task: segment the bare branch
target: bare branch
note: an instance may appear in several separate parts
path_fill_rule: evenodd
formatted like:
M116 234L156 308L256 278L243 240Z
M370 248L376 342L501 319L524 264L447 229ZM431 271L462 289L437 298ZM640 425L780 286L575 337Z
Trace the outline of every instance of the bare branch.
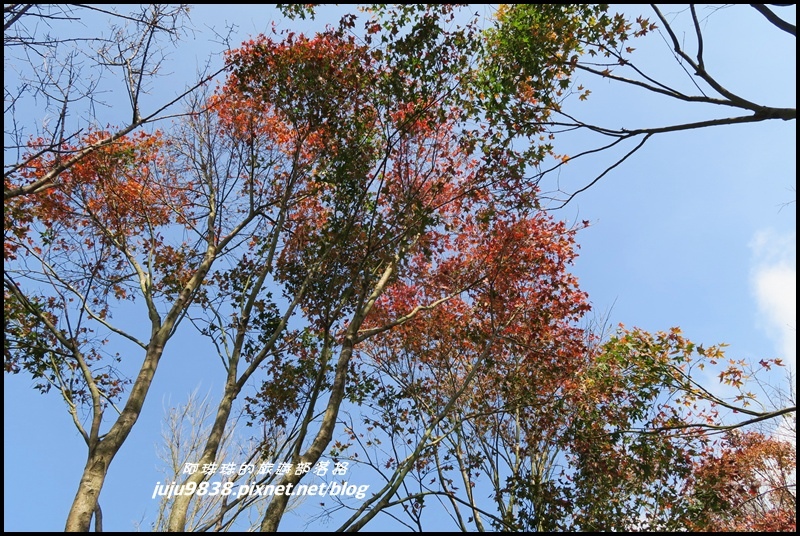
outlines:
M750 6L763 15L767 20L778 28L796 37L796 25L790 23L780 18L764 4L750 4ZM793 4L771 4L780 6L791 5L795 5Z

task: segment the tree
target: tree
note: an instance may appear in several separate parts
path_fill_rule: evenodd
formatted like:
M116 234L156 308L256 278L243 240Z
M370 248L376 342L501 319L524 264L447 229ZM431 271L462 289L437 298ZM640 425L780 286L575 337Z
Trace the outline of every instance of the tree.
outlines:
M756 432L741 432L735 431L728 434L720 452L697 466L689 490L691 512L694 530L702 531L777 532L791 532L796 530L796 448L790 442L764 436Z
M529 316L508 330L493 349L489 363L465 363L463 371L454 365L464 345L455 345L447 335L458 323L441 319L439 314L416 321L369 348L380 365L380 386L364 417L355 412L348 418L350 438L337 446L337 453L372 468L394 487L391 501L378 502L379 495L366 502L340 530L358 528L358 518L379 509L402 506L409 528L423 530L426 510L443 507L459 529L546 531L616 530L626 529L685 530L697 522L683 490L693 482L695 466L712 459L721 447L713 436L720 429L737 429L742 423L723 425L724 412L734 409L764 420L792 411L762 412L749 409L742 364L730 365L721 348L698 346L684 338L678 329L656 334L622 328L602 343L582 340L573 333L571 350L563 335L553 339L542 337L542 325L532 329ZM740 393L725 400L697 382L705 369L721 365L721 380ZM418 451L416 441L407 443L422 426L432 429L431 437ZM397 469L413 464L403 482L394 482ZM445 412L441 410L459 389L459 403ZM463 390L465 376L472 376L467 388ZM435 346L416 341L441 341ZM369 425L359 433L359 421Z
M509 15L509 24L500 26L496 32L488 32L489 44L484 68L476 78L475 93L466 93L475 99L468 104L461 102L465 109L473 111L478 110L487 117L491 126L486 129L501 139L508 140L524 130L522 137L553 134L550 127L570 127L575 126L541 119L563 114L563 104L570 91L570 75L576 72L576 65L572 61L586 44L590 43L604 51L613 50L626 40L632 26L621 16L612 17L606 14L605 6L579 6L557 7L537 6L531 9L542 10L534 14L528 12ZM687 478L691 467L683 462L688 454L689 459L698 459L709 454L704 446L703 430L743 426L795 411L793 405L776 412L751 411L722 400L707 389L703 389L694 379L677 374L678 368L652 369L653 363L649 361L649 367L645 368L647 374L632 392L648 393L646 399L652 402L652 407L664 411L672 406L656 405L657 397L664 396L676 389L684 393L683 403L695 404L700 400L713 406L718 405L749 414L752 418L730 425L720 423L714 412L704 419L692 419L677 412L671 425L661 426L657 424L665 416L656 411L646 426L640 422L645 408L629 408L618 416L630 423L637 422L644 427L636 430L622 428L617 434L620 443L609 442L609 452L615 452L622 460L634 453L640 465L635 469L629 467L624 474L634 474L646 466L652 473L653 467L646 464L647 457L640 452L659 452L681 462L682 472L664 473L662 469L670 464L660 461L660 473L626 484L626 494L639 504L637 508L630 510L641 516L643 507L649 510L648 519L652 526L663 526L667 523L672 523L676 526L686 526L686 518L676 518L664 504L665 498L664 491L674 492L675 483ZM789 119L793 117L793 109L774 107L767 113L767 107L745 103L739 98L727 91L723 91L724 97L730 99L732 106L740 106L755 112L753 118L742 119L737 118L708 121L678 125L664 129L658 128L635 132L633 136L641 135L647 138L658 133L742 122L760 121L772 118ZM595 510L603 504L592 493L591 480L604 473L595 469L584 475L585 487L576 491L586 502L585 507L595 513L587 513L582 523L596 526L600 513ZM425 495L443 493L451 497L452 491L436 491L429 489L425 492L409 493L408 498L391 501L392 506L412 502L417 506L408 509L413 523L419 523L418 511ZM641 520L631 518L621 519L620 515L632 504L620 501L618 505L627 507L616 511L609 511L604 526L632 526ZM417 460L421 458L419 451L414 450L409 457L391 457L386 478L388 489L397 490L392 463L402 464L393 460ZM544 76L561 80L551 93L544 92L533 96L524 89L537 90L542 72ZM427 385L427 389L408 389L419 393L416 403L421 404L422 399L429 400L431 385L440 385L441 376L434 376ZM738 386L741 379L741 372L736 366L721 373L723 379ZM553 154L551 147L538 145L532 148L525 156ZM533 53L529 64L519 72L520 50L529 50ZM654 30L654 26L640 18L636 36L642 36ZM603 492L613 494L612 489L621 490L618 486L625 483L618 479L604 484L610 487ZM361 508L350 521L354 524L342 525L342 529L359 527L357 517L366 511ZM383 414L385 421L388 414L394 415L401 414L402 404L395 402L392 411ZM381 465L374 457L368 457L369 464L380 471ZM368 445L377 443L373 433L363 436ZM697 102L720 104L712 98L697 97ZM540 465L546 473L549 462L547 456L543 456ZM362 436L354 433L347 443L360 442ZM643 437L631 439L630 434L655 434L655 437ZM424 475L436 474L420 470L417 482L422 483ZM444 432L435 439L437 443L444 442L448 434ZM466 504L472 504L473 514L480 512L467 496ZM564 35L575 36L576 41L560 40ZM428 422L438 422L439 415L434 412ZM698 72L707 81L713 84L707 72ZM693 344L681 342L688 349L688 354L692 353ZM380 427L381 419L375 419L370 426ZM551 63L542 63L542 57L556 59ZM457 522L463 527L463 517L456 515ZM398 433L392 433L391 426L387 433L397 439ZM392 355L391 351L383 350L379 355ZM395 345L407 350L409 343ZM581 96L588 97L588 93L581 88ZM742 394L739 404L750 395ZM645 351L646 356L652 360L655 356ZM475 440L476 435L470 435L467 442ZM501 11L500 19L504 22L505 12ZM597 404L596 400L587 400L587 404ZM397 381L400 374L396 372L392 377ZM549 54L540 54L542 50L553 51ZM606 389L624 389L607 385ZM453 482L442 477L440 472L439 480ZM525 114L536 114L535 120ZM620 130L620 138L628 138ZM358 423L359 418L353 418L351 422ZM390 501L383 501L382 506L387 506ZM558 167L569 159L563 158ZM492 444L497 455L496 442ZM541 40L531 39L532 34ZM404 375L411 376L410 372L406 370ZM589 129L598 128L584 124ZM451 499L454 505L459 500ZM592 456L603 456L595 452ZM397 389L392 382L391 389ZM608 395L596 393L600 397ZM680 408L672 408L673 413ZM543 497L540 491L537 498ZM535 27L540 23L543 28ZM702 394L697 394L700 387ZM535 41L536 47L530 45ZM486 95L493 96L487 100Z
M162 430L162 439L159 457L163 464L164 473L163 484L159 481L154 496L160 492L159 509L151 528L152 532L167 532L170 510L173 504L172 495L176 492L173 484L182 480L185 468L194 464L200 459L213 423L212 405L208 394L201 398L196 391L191 393L185 403L166 409ZM249 500L218 494L209 496L207 500L195 501L187 515L186 532L220 531L230 529L221 524L226 515L233 520L238 519L240 513L248 509L255 510L255 514L250 516L251 523L246 527L250 532L257 531L266 498L258 497ZM242 442L235 432L236 426L242 419L244 413L238 412L229 422L221 440L217 459L230 459L234 456L249 462L258 458L264 450L264 445L278 442L280 438L264 437L259 441ZM225 477L225 484L233 483L239 486L256 486L256 473L241 472L237 469ZM227 512L236 509L232 515Z
M229 417L230 405L260 364L269 360L271 371L257 396L248 397L252 414L271 426L286 429L285 464L315 464L330 444L344 398L360 401L371 394L373 378L358 370L365 366L360 348L372 339L405 325L424 312L467 299L463 307L489 307L478 296L524 258L531 272L538 271L532 260L554 256L553 266L541 270L541 279L554 281L565 267L569 244L558 237L571 233L531 210L525 189L517 189L516 167L496 168L493 161L503 153L482 159L471 156L469 146L459 139L459 115L448 110L451 69L448 54L457 54L461 35L441 36L428 8L415 15L419 42L373 49L357 44L342 31L329 31L311 39L290 34L280 43L262 36L231 54L233 73L218 99L219 113L249 140L278 137L296 145L284 152L309 161L286 186L287 208L272 215L275 235L259 240L267 246L257 256L220 277L204 307L212 313L201 330L226 351L229 379L216 424L220 430ZM399 292L421 291L423 285L431 286L425 294L405 298L394 313L376 324L369 321L384 301ZM261 319L253 314L257 309L266 315L271 306L263 306L277 284L292 301L285 312ZM282 516L289 497L275 496L268 506L261 530L275 530ZM179 497L171 509L170 530L183 530L190 497ZM403 69L424 50L431 50L429 62L440 70L417 69L410 74ZM285 334L286 324L295 311L303 316L305 326ZM219 446L212 433L201 461L214 460ZM287 474L277 484L296 487L303 474ZM238 355L249 355L249 365L239 374L235 365ZM571 300L569 280L555 286L565 288L563 300ZM526 233L539 237L526 246L521 240ZM491 341L485 341L479 355L489 352ZM192 475L186 483L199 482L203 475ZM553 312L554 323L568 320ZM231 303L244 304L228 314ZM264 150L252 152L263 159ZM297 196L303 203L289 204ZM350 59L340 68L341 57ZM380 511L378 507L362 523Z
M476 434L454 438L449 431L460 410L453 408L470 407L471 393L476 384L496 384L499 380L486 370L488 366L483 360L482 353L476 350L468 351L464 343L456 347L457 352L467 353L474 352L475 359L465 365L465 369L459 375L453 368L455 355L442 354L439 372L426 379L418 373L414 374L412 364L428 360L440 343L432 347L430 342L421 343L426 353L412 352L416 343L398 337L407 329L411 333L426 333L425 341L470 340L463 334L453 336L444 334L438 326L451 326L461 330L467 318L459 316L459 322L440 316L458 301L453 298L438 308L436 312L431 312L414 319L401 315L405 325L397 325L393 333L372 341L365 341L368 354L375 362L380 373L375 375L375 382L379 385L376 412L380 417L358 416L357 412L348 412L346 439L334 444L334 455L342 455L350 447L358 443L362 447L378 444L375 432L360 433L356 431L362 419L369 423L368 430L382 429L389 438L381 443L395 446L404 442L399 438L403 435L419 434L404 453L398 449L384 464L377 457L368 455L369 465L380 471L386 481L386 486L377 494L356 509L351 518L339 528L352 531L361 527L376 515L393 506L402 505L410 515L414 523L420 523L419 514L426 495L443 494L451 498L454 503L458 502L447 488L437 491L429 490L409 494L404 498L398 498L398 490L408 486L407 478L422 484L425 476L430 474L434 465L439 468L439 480L453 484L452 480L442 477L443 466L435 465L437 446L447 441L454 442L453 449L457 450L459 443L474 441ZM683 459L688 449L693 447L694 456L699 457L703 452L679 435L642 439L634 449L647 449L652 453L656 447L655 440L663 440L664 455L672 456L676 459ZM657 493L652 480L643 480L626 491L632 500L641 501L650 500L649 509L656 513L661 504L656 502ZM648 369L648 383L636 387L641 391L647 389L652 398L662 393L661 389L678 388L669 383L676 381L673 375L663 376L667 372ZM453 377L451 389L440 394L436 405L430 403L436 386L442 385L443 378ZM415 311L426 306L404 294L398 302L403 309ZM669 474L661 473L658 477L661 491L668 489L680 475L674 472ZM641 409L628 409L620 418L626 419L629 424L641 419ZM606 521L614 526L631 526L631 518L622 519L618 510L612 520ZM680 385L689 400L698 387L685 380ZM710 423L680 421L679 429L704 427ZM486 345L484 349L493 348L491 341L500 335L486 333L480 338ZM610 448L622 459L631 452L627 439L624 448L614 451L613 442ZM419 322L430 315L434 329L419 329ZM425 290L417 282L413 287L413 295L427 296ZM390 287L384 297L394 304L396 287ZM458 426L479 428L469 419L461 418ZM714 403L722 402L706 391L705 400ZM570 339L563 334L553 338L563 345ZM588 487L580 492L582 497L588 500L592 495ZM583 520L584 524L597 522L597 512L588 515L591 521ZM473 512L477 513L480 509L468 496L465 504L472 504ZM392 361L401 347L402 365ZM487 105L482 105L478 99L477 104L473 102L474 109L492 109ZM283 485L293 484L301 480L288 478L281 481ZM498 522L506 528L514 525L500 518ZM378 315L382 309L382 301L377 301L375 311ZM315 351L323 355L327 348L324 344ZM524 390L527 385L520 381L516 383L518 389ZM406 427L399 426L396 415L403 415L401 421ZM495 440L503 434L499 432L486 441ZM596 501L585 506L592 509L598 505ZM560 363L562 373L571 370ZM619 435L630 434L634 430L623 430ZM687 443L680 449L672 443ZM639 456L640 463L645 464L646 456ZM510 329L510 325L498 323L504 329ZM491 368L499 367L497 362L491 361ZM759 414L759 418L768 418L771 414ZM595 470L590 474L595 477L602 472ZM269 101L281 100L270 94ZM460 96L459 104L465 105L464 97ZM510 401L500 397L506 407ZM561 348L565 355L570 355L566 348ZM669 466L666 462L661 462L661 468ZM608 486L619 485L619 479ZM471 481L467 478L465 484L470 487ZM373 349L376 342L381 350ZM399 13L406 14L409 12L400 9ZM426 280L424 276L413 281ZM461 464L462 469L468 468L466 464ZM500 473L499 466L493 473ZM497 132L501 131L502 125L497 127ZM458 250L464 251L466 247L462 246ZM498 297L498 302L507 303ZM431 303L439 301L433 297ZM362 393L356 400L364 398ZM263 525L272 528L277 525ZM593 477L586 476L587 482ZM656 413L660 419L666 418ZM653 519L654 525L660 521ZM309 421L303 421L303 427ZM392 423L388 427L383 423ZM509 512L513 512L514 508L509 508ZM456 456L463 463L463 458ZM530 335L528 339L536 339ZM548 440L553 441L553 435ZM697 442L702 442L698 436ZM496 486L502 490L502 485ZM513 513L508 519L513 519ZM628 468L627 473L633 472ZM546 443L546 439L539 442Z
M713 413L684 413L678 403L715 404L745 410L706 391L679 368L696 347L677 334L622 333L595 352L577 323L589 306L570 273L575 231L541 210L540 177L528 171L556 153L548 138L577 67L565 62L590 42L603 51L624 40L630 26L600 6L575 5L503 8L498 28L479 34L476 19L456 23L457 7L450 5L375 6L358 32L354 15L311 37L291 32L256 37L228 55L226 80L216 90L193 94L182 117L161 131L136 132L139 82L129 85L134 121L120 128L89 128L71 137L50 134L28 142L6 177L5 369L30 372L44 391L56 388L87 444L88 460L66 529L87 531L109 466L136 422L169 341L191 321L222 365L224 385L210 428L194 444L198 465L218 460L237 403L243 403L260 444L252 459L295 466L298 471L248 477L245 485L297 487L324 454L360 463L359 451L387 483L353 509L340 528L357 531L377 516L402 509L419 528L427 497L444 500L459 527L504 529L631 528L643 514L652 526L682 526L664 502L706 452L703 430L721 426ZM163 506L169 530L186 531L203 499L182 493ZM245 496L217 504L200 528L226 529L253 501ZM262 531L277 530L291 498L279 493L270 498L259 524ZM486 473L496 511L489 511L472 489ZM179 484L196 490L209 476L196 470ZM536 56L523 34L543 24ZM525 68L516 68L508 52L524 50ZM722 378L739 383L741 375L735 367ZM751 412L754 420L771 418L776 412ZM80 418L83 407L92 414L89 427ZM305 15L308 4L284 8ZM144 355L141 368L131 357Z
M524 133L542 133L548 136L567 137L571 134L583 135L582 146L570 154L565 154L536 173L540 181L560 172L569 161L607 155L611 163L597 164L599 171L587 184L569 191L552 191L555 206L562 207L620 165L654 137L696 129L779 120L792 121L796 119L796 106L754 102L715 76L715 67L706 63L705 52L711 47L702 34L705 21L696 4L667 15L655 4L651 5L652 19L640 16L633 21L618 13L612 16L607 5L550 5L517 4L503 6L497 13L498 27L487 32L488 52L492 62L501 68L491 72L490 81L497 92L509 96L497 104L495 112L500 119L513 124ZM582 112L568 97L576 96L582 101L590 98L591 85L602 80L615 84L619 89L632 88L639 90L639 97L660 106L669 101L686 103L686 112L692 119L659 125L635 124L621 127L598 124L580 119ZM674 78L654 78L652 67L638 63L635 50L638 45L633 39L659 33L669 44L675 64ZM536 85L542 71L540 52L547 49L557 61L546 68L557 70L562 78L560 100L547 102L514 90L520 84ZM786 47L795 47L796 25L785 20L768 6L788 7L794 4L755 4L750 6L780 33L786 33ZM538 114L542 106L552 111L545 125L528 113ZM688 36L682 29L678 15L688 18ZM563 41L562 35L569 35L571 40Z
M6 343L4 347L6 371L30 370L42 391L57 387L89 448L89 460L66 527L87 531L93 511L100 518L97 497L110 462L136 422L161 355L215 256L213 241L214 209L210 208L206 233L184 219L190 196L176 192L171 177L154 177L167 168L160 132L145 133L141 128L161 119L215 75L203 76L186 90L160 103L148 98L153 80L162 74L162 61L185 29L186 5L150 5L128 14L87 6L11 4L4 7L4 61L14 60L14 76L5 77L6 118L4 179L6 262L32 255L42 266L37 272L49 291L23 289L23 276L8 264L4 279ZM188 270L197 269L195 278L172 271L158 290L153 287L153 277L168 260L152 257L164 237L157 235L173 217L190 226L191 231L208 238L202 258L181 258ZM131 281L147 303L151 333L143 339L110 323L112 304L131 299ZM110 341L94 339L92 323L146 350L144 364L131 382L116 367L120 354L105 356L102 347ZM118 127L104 128L96 110L106 105L99 96L116 82L106 75L120 73L118 82L130 98L130 117ZM75 23L98 13L109 15L120 24L111 27L109 36L79 34ZM162 291L176 299L173 308L159 312L154 297ZM106 434L100 431L108 405L121 414ZM129 382L132 394L121 410L113 404ZM79 417L83 403L91 407L91 424L85 428ZM26 111L36 104L45 114L31 122ZM189 253L167 247L166 256ZM54 35L47 34L47 25L54 26Z
M20 196L6 202L6 271L4 276L7 343L5 349L7 371L25 369L41 380L40 390L58 389L87 444L89 457L67 528L87 530L107 468L137 420L166 345L190 307L216 259L234 239L258 218L255 209L240 216L229 228L230 218L217 214L217 184L201 175L196 182L181 181L172 164L183 165L161 152L166 146L159 135L142 134L135 139L121 138L97 151L60 175L60 183L35 198ZM144 352L144 360L133 381L121 377L114 363L120 361L126 346L108 355L104 348L116 336ZM142 314L150 328L140 333L120 327L113 319L113 308L138 297L146 304ZM25 171L35 178L53 167L47 159L30 161ZM90 426L86 430L77 416L80 405L89 404L92 415ZM102 429L105 412L110 406L120 414L105 433ZM176 242L166 238L176 223L185 233ZM119 410L114 403L131 382L127 400ZM89 140L106 137L107 133L89 134ZM180 241L182 237L196 237L196 242Z
M95 151L152 123L163 119L185 97L210 80L214 75L199 77L199 81L164 102L154 102L150 94L154 82L162 75L164 60L187 29L188 5L146 5L128 13L91 6L32 4L9 4L4 7L4 58L6 77L4 82L5 116L4 143L4 199L37 193L56 184L60 174ZM110 122L119 122L119 126L101 136L87 137L88 127L99 132L98 125L109 124L101 110L111 106L102 100L103 93L121 88L127 93L130 106L127 118L114 117ZM53 163L51 169L28 182L20 182L20 174L35 159L45 159ZM92 26L101 15L109 15L114 22L106 34L81 34L80 24L84 19ZM31 108L42 112L39 117L28 117Z
M53 387L61 394L88 447L88 459L66 530L88 530L109 465L137 420L167 344L185 318L193 317L213 342L225 344L232 335L231 354L224 355L228 386L202 457L215 457L233 402L250 376L269 358L276 373L267 376L262 392L266 409L252 409L286 427L282 410L299 418L287 457L295 463L314 463L331 442L343 398L364 390L353 375L356 346L460 295L488 291L482 286L512 265L521 248L508 242L526 226L554 225L531 211L533 190L520 183L516 166L501 167L503 150L478 158L455 128L462 119L447 107L451 86L441 84L462 36L448 36L442 47L437 23L423 12L417 14L415 40L399 39L386 58L335 30L310 39L289 34L283 42L259 39L232 56L233 77L220 94L198 102L175 131L117 135L106 130L90 131L68 143L59 138L56 152L51 141L35 141L6 180L12 194L6 199L6 366L8 371L29 371L45 392ZM489 254L476 251L442 281L432 299L362 333L362 327L379 298L406 273L413 258L445 270L460 245L489 246ZM117 337L145 354L134 380L128 380L109 362L104 347ZM148 328L141 333L114 322L115 310L135 311L126 301L141 301ZM287 496L276 496L269 504L261 529L276 528L287 506ZM180 502L171 507L171 529L184 527L186 507ZM428 63L405 72L427 47L434 51ZM288 305L274 303L266 283L282 289ZM93 415L86 429L78 415L83 404ZM61 170L62 152L82 155ZM306 326L286 329L294 315L301 316ZM286 475L283 485L297 484L301 475ZM120 413L106 429L109 407ZM316 430L317 402L326 408ZM223 256L231 269L214 268ZM353 61L334 69L342 55ZM530 247L548 249L546 240ZM555 226L546 238L562 233Z

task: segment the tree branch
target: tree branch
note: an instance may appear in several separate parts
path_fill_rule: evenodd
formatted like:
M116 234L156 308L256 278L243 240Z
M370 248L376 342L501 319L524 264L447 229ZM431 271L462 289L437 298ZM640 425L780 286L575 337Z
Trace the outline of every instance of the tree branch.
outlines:
M763 15L767 20L778 28L796 37L796 26L782 19L763 4L750 4L750 6ZM782 5L794 5L792 4L779 4Z

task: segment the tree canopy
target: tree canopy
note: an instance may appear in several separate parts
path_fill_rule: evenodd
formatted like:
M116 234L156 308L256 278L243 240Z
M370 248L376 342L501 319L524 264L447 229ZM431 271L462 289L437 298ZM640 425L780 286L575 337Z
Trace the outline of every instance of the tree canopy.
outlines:
M173 463L172 487L152 492L162 498L159 529L230 530L255 511L254 528L274 532L297 502L290 489L308 490L323 476L310 470L327 460L365 468L375 483L360 498L327 496L321 508L345 530L360 530L388 515L410 529L422 530L431 512L445 512L460 530L704 530L722 525L740 530L789 530L794 522L794 448L744 427L795 413L794 405L760 408L747 380L783 363L766 357L756 364L725 358L724 345L704 346L688 340L677 327L654 333L622 326L610 333L586 327L589 299L570 270L576 256L576 236L589 223L567 224L550 209L570 201L577 190L552 204L542 182L571 161L633 140L634 148L591 180L592 185L656 134L728 124L795 119L794 108L756 104L721 86L705 67L702 34L694 7L697 53L688 54L658 7L654 21L612 15L606 5L503 5L488 28L463 5L370 5L313 34L274 29L229 50L216 87L203 75L177 98L142 112L146 76L158 74L157 36L176 34L184 6L152 6L137 16L115 15L133 23L133 34L119 33L113 54L105 40L94 52L99 66L121 70L133 117L111 126L72 117L77 63L60 56L64 75L6 90L6 163L4 171L4 351L6 372L30 374L37 390L57 393L86 445L87 459L65 527L70 532L102 525L101 492L110 468L138 421L164 361L182 359L175 340L190 332L198 354L214 356L213 382L219 396L184 465ZM573 119L568 102L590 98L590 89L573 83L577 73L586 73L684 101L731 108L745 115L649 128L610 128ZM676 56L718 95L691 95L649 77L627 59L632 41L659 28L671 36ZM5 49L49 50L61 41L29 35L32 18L73 17L71 9L16 5L5 7ZM235 420L249 440L240 472L221 476L199 469L219 463ZM58 114L57 126L17 127L17 99L41 94ZM613 141L571 154L558 149L561 132L585 129ZM316 4L279 5L289 18L314 16ZM754 9L784 33L792 27L762 5ZM704 368L713 369L728 390L723 396L705 381ZM205 493L213 488L231 493L220 501ZM161 116L174 108L181 110L169 123ZM333 472L324 483L344 487ZM631 67L643 80L618 73ZM80 98L95 99L91 87Z

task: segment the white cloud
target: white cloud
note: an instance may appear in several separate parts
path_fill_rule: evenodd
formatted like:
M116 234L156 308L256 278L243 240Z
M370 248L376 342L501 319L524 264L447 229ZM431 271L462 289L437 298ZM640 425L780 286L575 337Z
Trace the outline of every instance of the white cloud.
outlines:
M754 264L752 284L759 310L759 324L773 340L779 355L785 362L792 372L796 372L796 234L780 235L770 230L757 233L750 245L754 255Z
M763 231L757 233L750 245L754 255L754 266L752 278L752 285L759 311L759 326L764 328L773 340L780 357L784 359L791 378L796 378L796 233L781 235L772 231ZM774 432L775 437L796 443L796 414L790 414L781 418ZM791 477L791 482L796 482L796 470ZM792 390L797 387L793 381Z

